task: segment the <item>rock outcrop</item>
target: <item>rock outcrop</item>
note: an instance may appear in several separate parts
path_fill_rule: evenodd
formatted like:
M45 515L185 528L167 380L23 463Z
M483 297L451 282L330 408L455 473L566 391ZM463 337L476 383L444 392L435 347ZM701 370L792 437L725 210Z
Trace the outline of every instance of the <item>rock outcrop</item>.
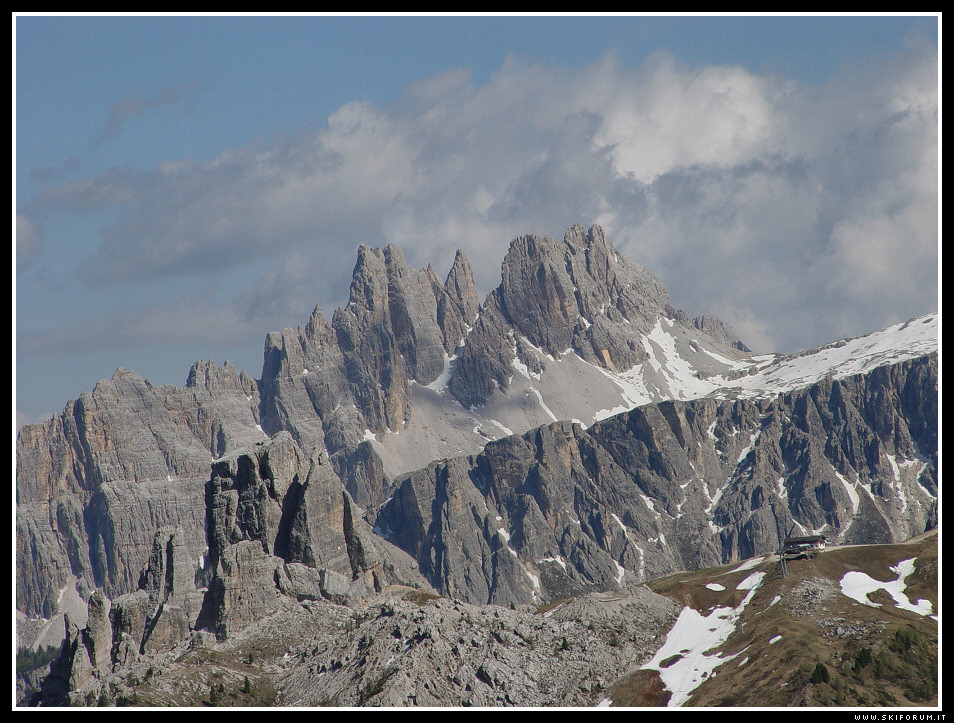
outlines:
M206 525L209 545L208 560L211 578L198 625L225 639L278 608L280 594L299 600L327 597L343 604L395 583L431 589L410 557L374 534L361 512L332 469L326 454L308 458L286 431L280 432L270 440L214 464L206 490Z
M140 574L138 590L110 600L99 588L89 596L87 622L81 627L67 615L65 637L59 654L41 688L38 698L46 706L68 704L70 694L80 690L92 680L101 681L115 668L128 666L141 656L171 649L187 637L193 630L201 607L204 589L196 587L197 567L182 539L181 530L167 527L156 531L149 561Z
M206 631L223 640L233 637L290 602L326 599L340 605L355 604L393 584L412 586L429 595L434 593L409 556L374 535L324 457L307 458L286 431L265 443L260 443L216 463L204 490L209 549L198 561L191 556L179 528L162 528L156 532L148 563L139 576L138 590L110 600L99 588L89 597L87 622L82 628L67 616L65 640L37 699L45 705L63 705L95 678L92 688L98 687L111 671L133 665L139 658L168 652L197 631Z
M535 606L474 605L401 586L388 586L351 608L323 598L298 601L282 595L279 607L225 642L195 631L178 646L94 670L81 687L65 695L71 706L214 707L547 707L755 707L844 706L937 707L938 697L938 542L936 530L898 544L830 547L811 559L791 560L783 576L776 558L768 556L656 578L650 582ZM94 627L85 640L96 650ZM103 618L94 599L93 620Z

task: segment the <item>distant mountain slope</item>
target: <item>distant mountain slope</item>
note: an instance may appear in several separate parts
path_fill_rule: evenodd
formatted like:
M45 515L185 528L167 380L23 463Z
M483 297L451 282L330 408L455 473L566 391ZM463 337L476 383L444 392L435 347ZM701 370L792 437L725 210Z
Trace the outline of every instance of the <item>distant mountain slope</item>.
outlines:
M823 532L839 543L900 541L938 525L937 357L929 355L842 379L827 379L772 398L721 400L714 397L643 405L585 428L563 421L487 444L479 455L442 460L397 479L395 493L376 511L375 529L417 559L422 571L439 592L469 601L503 604L551 600L592 590L618 589L630 581L642 581L678 570L710 566L774 551L790 531Z
M651 582L649 588L686 604L662 647L640 669L659 673L670 696L669 705L694 706L878 706L937 706L939 686L938 659L938 534L934 531L901 544L837 547L821 552L816 558L789 561L786 577L781 577L777 557L769 556L726 569L710 569L674 575ZM637 692L620 684L613 704L624 705ZM721 628L713 632L710 623L717 621Z
M468 261L461 253L442 282L431 269L412 270L398 248L359 247L349 302L328 320L317 308L305 326L267 335L261 380L230 367L197 361L185 387L155 386L122 369L46 423L23 428L17 439L17 608L48 619L60 611L58 602L74 585L84 599L97 587L111 597L134 592L159 527L177 527L198 574L208 553L203 508L212 465L286 431L307 459L326 458L353 503L421 564L424 549L439 553L451 532L474 539L463 545L477 555L458 588L470 599L543 600L563 589L613 588L619 580L642 579L688 565L710 564L772 544L780 525L828 526L847 539L897 539L935 524L937 430L936 315L879 337L883 349L864 339L801 357L754 356L726 325L708 316L691 320L672 307L665 286L646 270L619 255L597 227L573 226L560 242L534 236L516 238L502 264L501 284L480 304ZM459 518L453 527L414 527L432 518L427 496L451 478L427 480L426 467L466 470L468 457L497 460L519 487L495 499L466 481L483 529ZM821 391L795 397L770 434L754 436L772 418L762 397L819 382ZM919 357L848 384L825 381L880 353L881 363ZM426 563L430 581L442 590L461 575L446 556ZM588 469L612 469L624 491L608 502ZM561 474L579 464L573 484L528 492L541 472ZM553 439L574 461L568 466L545 457L534 440ZM576 572L548 576L532 571L548 555L554 571L573 558ZM701 411L667 404L612 418L651 403L702 398ZM580 502L566 497L567 519L546 516L553 500L586 491ZM397 499L412 509L411 496L424 512L397 523ZM673 541L688 524L697 544ZM651 540L662 552L640 562ZM665 455L692 439L699 448ZM624 476L642 468L635 488ZM523 536L513 526L519 519L527 525ZM615 428L626 442L605 437Z

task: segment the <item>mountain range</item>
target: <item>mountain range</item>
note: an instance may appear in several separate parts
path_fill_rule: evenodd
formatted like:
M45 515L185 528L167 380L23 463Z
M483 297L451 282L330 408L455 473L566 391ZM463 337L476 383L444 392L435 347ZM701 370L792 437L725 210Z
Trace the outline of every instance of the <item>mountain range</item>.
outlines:
M63 644L40 701L97 699L110 676L192 640L220 649L260 628L265 618L324 605L341 610L341 625L360 606L398 589L417 606L469 606L469 616L540 609L559 601L627 593L640 608L653 582L677 572L708 569L774 553L789 534L823 534L835 545L898 544L938 526L938 314L933 314L868 335L788 356L752 354L727 324L706 315L692 319L673 307L663 283L615 250L599 227L573 226L560 242L531 235L514 239L501 265L501 284L480 302L468 260L459 251L443 283L432 269L412 270L399 249L359 247L348 303L327 319L318 307L304 326L267 334L261 378L255 379L227 363L195 362L183 387L155 385L122 368L44 424L25 426L17 437L17 636L24 645ZM654 599L644 613L664 626L673 605ZM651 641L617 661L621 678L634 657L650 655ZM346 699L339 691L326 699L341 704L366 704L378 694ZM285 704L314 704L315 698L282 696ZM512 704L541 704L536 698L511 694ZM549 701L589 705L592 695ZM476 704L509 704L478 696Z

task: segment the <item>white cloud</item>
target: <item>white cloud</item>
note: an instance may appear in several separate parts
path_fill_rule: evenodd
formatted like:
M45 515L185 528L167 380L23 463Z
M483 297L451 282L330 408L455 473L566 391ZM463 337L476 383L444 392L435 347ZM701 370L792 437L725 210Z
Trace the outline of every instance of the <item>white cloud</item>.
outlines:
M45 192L38 206L64 209L117 208L120 216L84 269L92 283L187 274L209 274L265 261L274 270L254 288L236 289L231 315L262 321L253 310L267 306L269 317L301 307L300 298L313 293L313 303L343 303L357 243L398 243L412 264L447 269L458 246L468 253L484 292L498 283L500 262L512 237L525 233L560 235L569 224L600 222L615 245L669 284L673 302L691 314L714 313L739 326L744 342L793 350L937 308L937 222L937 49L916 47L876 68L848 68L823 87L808 87L734 67L686 67L662 54L636 69L626 68L612 55L581 72L508 60L485 85L474 89L468 73L454 70L419 82L387 109L361 101L340 107L321 129L234 150L205 165L179 159L145 172L117 171Z
M657 54L649 59L640 73L624 75L618 72L621 82L608 84L612 91L601 103L602 127L594 140L597 146L611 148L616 171L643 183L650 183L662 174L696 166L730 167L763 155L777 137L781 120L776 95L784 94L784 86L735 66L681 69L669 54Z

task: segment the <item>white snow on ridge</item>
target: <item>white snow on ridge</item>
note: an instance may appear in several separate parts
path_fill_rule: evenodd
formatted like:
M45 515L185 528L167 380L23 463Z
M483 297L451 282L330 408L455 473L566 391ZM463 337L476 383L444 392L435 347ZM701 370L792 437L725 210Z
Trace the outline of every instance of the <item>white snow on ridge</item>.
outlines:
M414 413L401 429L401 436L386 433L374 442L389 475L394 476L425 466L432 459L453 453L476 454L491 439L523 433L544 423L579 419L582 426L664 399L729 398L768 396L819 381L827 375L840 376L937 350L938 314L853 340L844 341L795 356L750 355L722 346L676 322L661 317L647 336L633 339L651 355L648 360L627 370L617 370L586 360L571 348L554 357L511 330L509 335L522 345L521 354L513 353L511 384L495 385L491 399L479 408L464 408L448 391L448 384L455 372L457 354L444 354L443 372L431 384L409 383L415 397ZM922 495L915 483L917 469L907 469L898 458L899 477L904 478L905 503L917 505ZM716 508L725 489L718 489L709 481L709 512ZM730 432L710 426L707 435L715 442ZM864 486L849 481L845 488L849 495L863 493ZM537 373L528 354L542 363ZM755 439L739 457L743 462ZM373 436L365 431L363 439L371 440Z
M761 368L758 373L725 383L727 390L735 390L742 396L747 397L770 393L781 393L812 384L828 376L836 379L867 372L879 366L895 363L937 351L939 342L938 314L931 314L860 337L841 341L799 354L781 358Z
M690 399L705 395L715 390L719 385L715 382L698 378L694 367L679 354L675 337L663 328L663 320L658 320L654 328L643 340L644 347L650 357L649 362L656 372L664 377L669 388L671 398ZM674 323L666 319L667 325L672 328Z

